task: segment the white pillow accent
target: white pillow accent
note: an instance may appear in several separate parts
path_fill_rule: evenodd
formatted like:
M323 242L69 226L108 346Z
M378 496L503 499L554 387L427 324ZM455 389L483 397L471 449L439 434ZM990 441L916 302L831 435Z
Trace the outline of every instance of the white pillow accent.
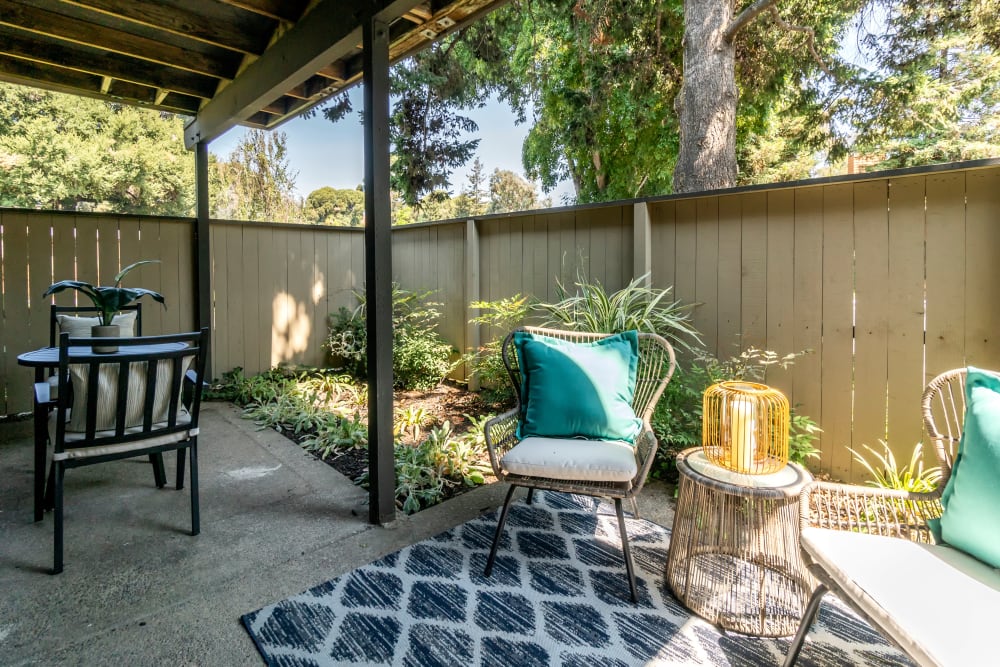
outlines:
M1000 606L1000 571L956 549L947 546L921 544L898 538L807 527L800 535L801 546L848 594L921 664L976 666L996 665L996 614ZM928 590L933 590L933 601L928 598Z
M57 336L64 332L75 338L84 337L91 337L91 331L92 327L101 325L101 317L81 317L63 314L57 314ZM136 310L116 314L111 323L120 327L121 337L131 337L135 335Z
M113 430L115 425L119 368L114 362L100 365L97 391L98 395L96 430ZM146 386L146 361L129 364L127 391L125 428L142 425ZM70 364L70 377L73 388L73 402L70 420L66 430L73 432L85 432L86 425L87 390L90 366L86 364ZM153 410L153 423L166 421L169 409L169 394L172 370L172 360L162 360L158 362ZM181 358L181 376L183 377L194 358L194 354Z
M609 482L626 482L634 478L638 470L633 446L623 442L594 440L529 437L521 441L501 459L501 466L511 474L555 479Z
M56 336L62 333L67 333L73 338L90 338L90 330L94 327L101 325L101 317L78 317L74 315L56 315ZM111 320L111 324L116 324L121 328L121 336L135 336L135 311L131 310L124 313L119 313Z

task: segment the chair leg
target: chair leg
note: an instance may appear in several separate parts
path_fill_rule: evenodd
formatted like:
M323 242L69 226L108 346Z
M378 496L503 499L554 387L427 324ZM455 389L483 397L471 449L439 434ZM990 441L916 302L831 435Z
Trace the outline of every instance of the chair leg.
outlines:
M46 465L47 430L47 412L45 408L36 404L34 408L34 521L37 522L43 519L46 492L45 485L45 479L47 474Z
M191 506L192 536L200 534L200 519L199 502L198 479L197 454L197 438L192 438L190 446L188 448L190 452L190 480Z
M527 489L526 502L527 505L531 505L533 501L533 497L534 489L532 486Z
M637 519L641 518L638 504L636 496L631 496L631 503L633 514L633 518Z
M64 538L63 529L64 513L63 482L65 469L60 462L54 462L54 530L53 553L53 567L52 574L60 574L63 570L63 546Z
M162 454L160 453L149 454L149 460L153 467L155 484L157 488L163 488L166 484L166 478Z
M515 485L511 485L506 495L503 507L498 522L491 549L483 576L489 577L492 571L497 551L507 517L512 497L514 492L517 487Z
M634 571L632 558L629 545L621 498L614 498L616 512L618 519L623 549L624 558L629 582L631 599L632 603L636 603L638 599Z
M176 480L175 489L179 490L183 489L184 481L186 458L188 455L184 448L177 451L177 459Z
M825 585L819 584L811 596L801 620L797 633L791 643L784 663L784 667L792 667L796 661L802 648L809 629L813 623L819 610L822 598L828 590Z

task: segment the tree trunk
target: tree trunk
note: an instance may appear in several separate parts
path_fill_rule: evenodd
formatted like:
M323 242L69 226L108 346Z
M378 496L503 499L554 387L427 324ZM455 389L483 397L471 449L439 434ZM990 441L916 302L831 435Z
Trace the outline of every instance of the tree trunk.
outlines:
M679 193L733 187L736 183L735 132L737 97L735 78L735 46L725 38L725 33L733 18L733 6L730 0L685 0L685 24L682 89L675 102L680 124L680 146L673 182L673 191Z

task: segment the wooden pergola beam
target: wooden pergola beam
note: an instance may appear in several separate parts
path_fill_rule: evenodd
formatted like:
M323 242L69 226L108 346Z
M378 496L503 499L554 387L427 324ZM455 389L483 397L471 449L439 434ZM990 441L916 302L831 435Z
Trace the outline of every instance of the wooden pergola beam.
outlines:
M220 0L226 4L264 16L289 22L296 22L301 17L307 3L303 0Z
M274 19L255 13L251 13L232 5L206 2L200 3L178 0L60 0L60 2L153 28L245 54L260 55L266 48L270 37L276 26Z
M192 96L208 99L213 95L216 87L216 79L120 54L103 52L81 45L48 39L42 36L15 30L7 26L0 26L0 53L43 64L134 83L154 88L166 88Z
M239 54L233 53L231 58L216 57L190 49L186 49L145 37L92 23L86 23L64 15L25 5L9 0L0 0L0 25L6 25L44 36L158 63L184 70L223 79L231 79L236 73L240 58Z
M418 4L417 0L375 0L371 2L360 0L320 0L309 13L307 20L300 21L283 35L259 58L245 68L236 78L201 109L197 116L185 129L185 145L190 148L200 141L210 141L249 117L282 95L314 76L316 72L353 50L361 40L361 25L366 16L388 23Z

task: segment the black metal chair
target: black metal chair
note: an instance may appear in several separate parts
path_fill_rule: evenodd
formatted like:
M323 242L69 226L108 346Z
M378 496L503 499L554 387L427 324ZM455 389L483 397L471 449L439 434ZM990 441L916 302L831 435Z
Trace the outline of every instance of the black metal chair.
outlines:
M192 536L200 532L197 466L198 423L208 342L208 329L197 332L162 336L107 339L101 341L119 346L119 352L112 355L94 353L88 346L93 339L71 337L64 332L59 338L58 394L49 424L51 463L50 477L55 519L53 573L63 570L63 482L66 469L144 455L160 455L165 451L179 451L176 487L182 489L185 472L184 449L190 458L190 479ZM49 383L44 382L35 384L37 402L48 401ZM183 391L185 381L192 383L189 392Z

